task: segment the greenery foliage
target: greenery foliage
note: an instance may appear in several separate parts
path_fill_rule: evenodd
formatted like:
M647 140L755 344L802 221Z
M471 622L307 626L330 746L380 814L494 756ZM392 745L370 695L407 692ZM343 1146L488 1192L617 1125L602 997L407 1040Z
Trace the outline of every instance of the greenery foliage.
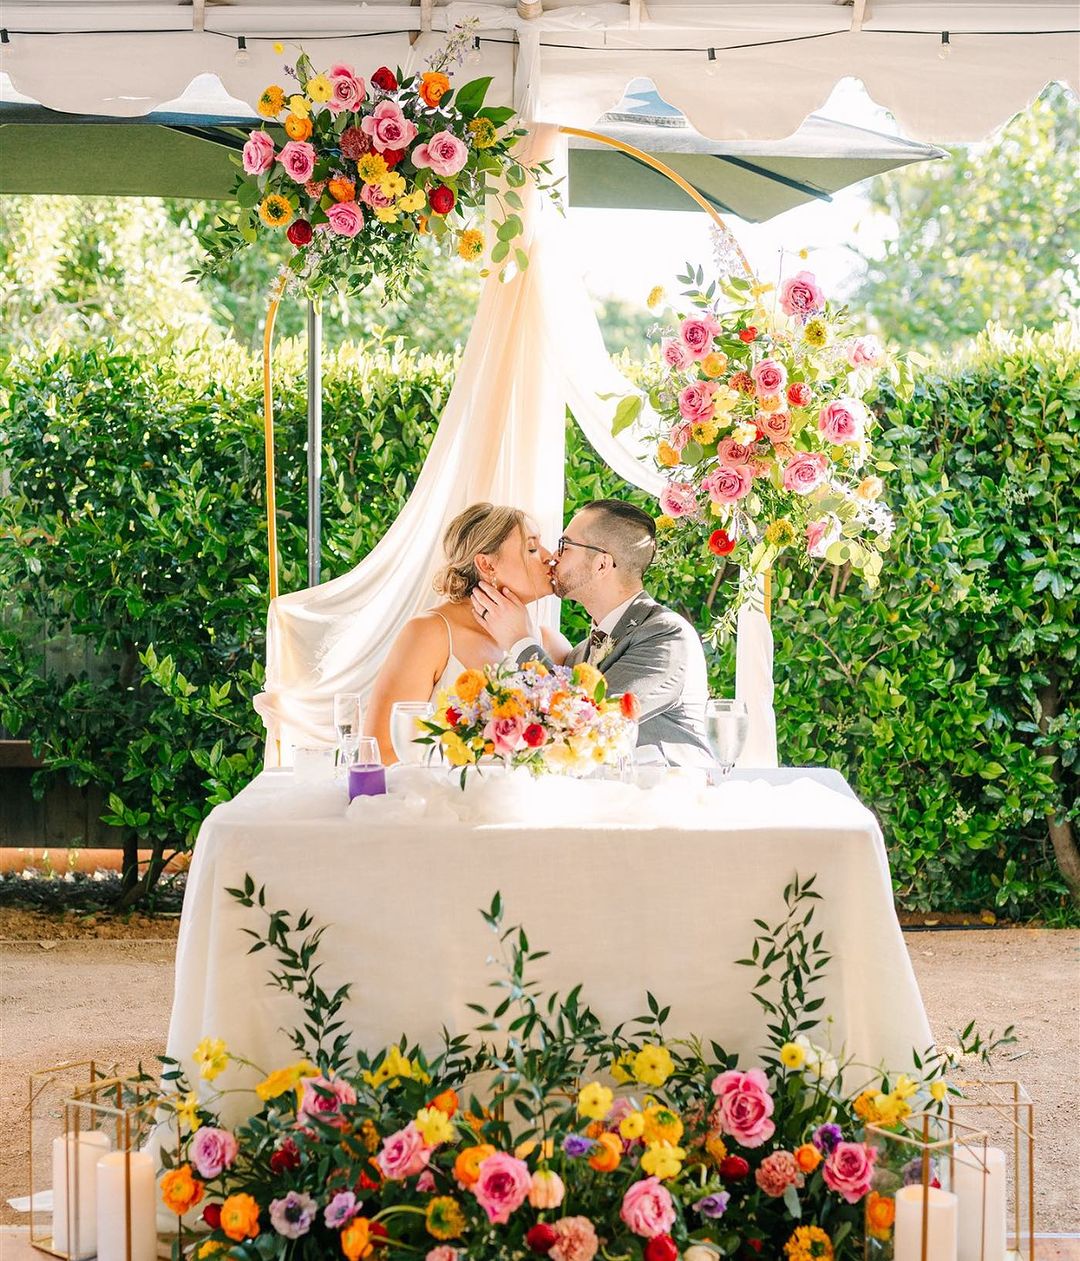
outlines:
M961 364L923 371L909 399L882 390L880 455L896 465L898 532L874 600L856 592L842 569L781 570L775 575L776 701L782 762L837 766L882 820L901 906L1062 915L1075 847L1076 652L1078 347L1075 338L1060 330L1040 335L988 334ZM265 574L259 363L244 350L196 340L141 354L70 346L20 354L10 362L0 406L0 439L10 491L0 501L0 720L47 756L37 786L54 774L111 791L110 817L134 843L167 851L190 842L206 809L244 784L261 761L260 730L251 708L264 652ZM452 376L453 360L384 346L367 356L342 346L324 366L324 576L341 573L369 550L402 505L426 453ZM278 482L284 591L304 584L304 394L300 346L284 343L277 356ZM655 574L654 593L705 626L736 575L704 551ZM629 493L569 425L566 512L591 498ZM69 633L89 639L103 660L102 678L68 673L49 645ZM729 644L711 656L716 690L733 685L732 650ZM573 638L584 629L580 610L566 608L563 627Z

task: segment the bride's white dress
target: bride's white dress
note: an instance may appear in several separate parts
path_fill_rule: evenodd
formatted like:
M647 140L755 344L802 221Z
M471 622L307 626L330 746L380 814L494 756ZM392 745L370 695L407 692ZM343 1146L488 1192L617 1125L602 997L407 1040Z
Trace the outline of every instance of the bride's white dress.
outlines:
M449 651L447 662L439 678L436 682L430 698L433 704L440 692L452 686L460 675L466 670L465 665L455 656L453 643L452 630L448 619L442 614L435 610L436 615L443 621L447 632Z

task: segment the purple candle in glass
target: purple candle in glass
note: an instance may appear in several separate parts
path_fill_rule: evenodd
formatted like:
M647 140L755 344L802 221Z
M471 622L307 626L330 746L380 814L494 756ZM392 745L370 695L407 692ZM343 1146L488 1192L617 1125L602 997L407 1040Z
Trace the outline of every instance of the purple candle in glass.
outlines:
M350 801L359 796L369 796L386 794L385 770L381 762L380 752L377 739L373 737L362 737L359 742L356 762L348 766L348 795Z

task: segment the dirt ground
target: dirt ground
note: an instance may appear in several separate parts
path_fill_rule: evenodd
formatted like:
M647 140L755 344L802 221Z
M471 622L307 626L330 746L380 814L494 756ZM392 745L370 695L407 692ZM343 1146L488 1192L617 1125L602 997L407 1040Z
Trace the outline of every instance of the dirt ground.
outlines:
M29 1071L62 1061L96 1057L129 1069L163 1051L172 997L176 921L135 917L127 923L73 916L58 918L5 909L0 912L0 1130L14 1139L0 1145L0 1223L25 1226L27 1218L7 1207L7 1198L27 1193L25 1106ZM999 1078L1020 1078L1036 1102L1037 1174L1036 1231L1068 1234L1080 1231L1080 1077L1078 1050L1080 1018L1080 931L1032 929L908 932L905 937L938 1042L953 1043L955 1030L973 1018L984 1032L1014 1023L1018 1044L1003 1051L995 1066Z

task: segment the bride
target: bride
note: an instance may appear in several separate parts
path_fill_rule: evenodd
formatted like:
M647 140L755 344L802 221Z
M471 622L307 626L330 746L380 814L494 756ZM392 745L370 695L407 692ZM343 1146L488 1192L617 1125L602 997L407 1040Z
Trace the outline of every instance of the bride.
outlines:
M390 738L390 716L393 704L400 701L427 701L454 683L463 671L499 662L505 654L474 617L469 597L481 581L509 591L523 603L530 604L552 594L550 575L551 553L542 546L536 524L518 509L479 502L465 509L448 526L442 539L446 563L436 575L434 586L442 601L408 621L400 632L378 674L366 712L365 731L377 738L384 763L396 761ZM570 649L568 641L558 633L544 628L540 632L545 649L553 661L563 663Z

